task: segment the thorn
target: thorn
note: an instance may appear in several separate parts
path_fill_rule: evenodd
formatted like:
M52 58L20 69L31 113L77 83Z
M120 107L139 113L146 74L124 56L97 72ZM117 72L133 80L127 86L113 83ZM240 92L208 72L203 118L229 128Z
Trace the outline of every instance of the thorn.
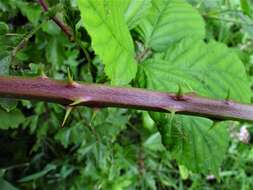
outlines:
M74 82L73 77L71 73L69 66L67 70L68 74L67 72L68 78L68 82L69 84L73 84Z
M174 111L170 111L171 114L170 119L170 123L171 125L175 117L176 112Z
M44 66L40 65L42 66L39 66L38 70L38 74L40 78L48 78L45 73L44 70Z
M94 111L92 115L90 123L91 122L95 119L95 118L97 115L97 114L100 110L100 108L94 108L93 111Z
M178 110L176 108L172 109L174 108L162 108L162 109L167 111L171 113L169 114L175 115Z
M67 70L68 71L67 76L68 74L68 82L67 87L77 87L79 84L78 83L74 81L73 76L71 73L69 66Z
M212 130L213 129L218 125L220 121L216 120L213 120L213 122L209 129L207 130Z
M68 106L65 113L64 119L62 123L61 127L65 127L63 126L65 125L68 118L73 108L73 107Z
M230 101L231 97L231 93L230 89L228 89L227 94L225 101L228 103Z
M78 100L74 100L74 102L68 105L71 106L75 106L83 102L86 102L88 100L84 99L76 99Z
M178 92L176 94L176 99L181 99L183 97L183 93L182 88L180 84L178 84Z

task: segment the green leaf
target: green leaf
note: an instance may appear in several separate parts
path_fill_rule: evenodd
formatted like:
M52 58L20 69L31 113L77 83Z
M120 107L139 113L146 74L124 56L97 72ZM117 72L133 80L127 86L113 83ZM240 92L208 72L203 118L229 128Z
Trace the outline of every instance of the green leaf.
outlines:
M84 133L85 135L85 129L84 131L82 122L80 122L76 124L75 125L70 127L71 128L66 127L59 131L58 132L55 136L55 140L59 141L64 147L65 148L72 144L76 144L85 143L85 138Z
M146 77L144 84L149 88L163 91L178 92L178 83L182 88L184 92L196 92L200 95L206 96L214 98L225 99L229 90L232 99L244 102L250 102L250 85L246 75L244 66L237 56L224 45L216 42L211 42L206 44L202 41L194 41L189 39L185 39L179 43L172 46L163 54L157 54L152 58L141 64L142 75L144 73L145 77L141 76L142 81ZM180 164L184 165L191 170L195 172L201 172L206 173L211 171L217 175L219 166L224 156L227 145L227 141L228 135L223 124L210 130L213 122L207 119L187 116L177 116L175 120L170 117L164 117L169 114L151 113L152 118L157 122L159 131L162 136L162 141L166 148L172 151Z
M5 23L0 21L0 35L2 35L8 32L9 30L9 26Z
M16 109L12 111L8 112L6 112L1 109L0 110L0 116L1 120L0 125L0 129L3 129L16 128L22 123L26 120L25 119L23 115L20 111Z
M120 1L108 0L87 0L83 1L79 0L79 7L85 28L86 28L92 39L92 45L95 51L100 57L105 65L105 72L111 80L112 84L117 85L123 85L128 83L135 77L137 69L137 65L134 57L135 55L133 42L129 31L127 25L124 20L123 7Z
M18 181L22 183L22 182L26 182L30 181L35 180L44 176L51 171L56 169L56 165L50 164L48 164L42 171L35 173L25 177L22 178Z
M187 116L178 116L173 125L177 125L183 133L183 136L177 139L177 144L173 149L173 154L179 163L185 166L194 172L198 172L209 173L211 172L217 176L219 171L219 168L225 156L226 151L228 146L229 139L229 135L225 123L220 124L217 127L210 130L213 122L211 120L203 118Z
M35 25L37 25L38 24L41 13L42 12L40 6L38 4L34 4L26 2L20 1L20 0L18 1L14 1L15 5L20 9L22 14L27 17L30 22ZM14 0L10 0L12 1Z
M50 38L49 42L48 42L46 51L46 55L48 62L52 64L53 66L57 68L64 63L64 58L65 60L64 53L64 48L63 44L66 39L60 35L58 35L53 38Z
M179 169L180 175L183 180L185 180L189 178L189 170L183 165L179 165Z
M8 75L9 73L9 69L11 62L11 55L9 53L5 52L1 53L0 54L0 75Z
M161 142L161 138L160 133L157 132L153 134L146 140L145 141L143 144L143 146L147 149L155 151L164 150L164 147Z
M165 147L172 152L173 157L176 159L179 164L184 166L194 172L199 173L210 173L214 174L218 177L219 168L225 156L226 151L228 146L229 139L229 135L227 130L227 126L225 122L217 124L217 127L210 129L213 124L211 120L204 118L189 116L176 116L172 120L169 117L167 120L167 124L159 125L158 123L158 129L162 136L162 142Z
M155 123L152 119L147 111L143 111L142 113L142 117L143 127L149 130L149 131L153 131L151 130L154 129L155 125Z
M199 13L189 4L183 0L152 0L152 8L149 12L149 14L140 26L139 32L141 35L145 44L145 46L153 49L157 51L163 51L172 44L186 37L197 39L203 39L205 35L205 31L204 22Z
M19 190L7 181L2 178L0 178L0 189L3 190Z
M144 16L147 14L148 10L151 6L151 0L123 0L122 3L125 3L124 12L124 14L125 20L127 24L129 29L133 29L135 27L142 21Z
M241 8L246 15L251 16L252 11L250 7L250 3L251 5L250 1L246 0L240 0Z
M0 104L2 108L3 108L8 112L9 112L14 109L16 108L18 102L15 100L5 98L1 98L0 100Z
M246 75L244 65L237 56L237 55L230 50L224 45L213 41L207 44L201 41L195 41L187 39L189 40L184 40L179 43L174 45L168 49L166 53L162 54L158 54L153 58L148 60L141 65L146 77L146 86L149 88L164 91L177 92L179 84L181 86L184 92L197 92L197 94L214 98L225 99L229 89L231 99L247 103L249 103L251 95L250 84Z

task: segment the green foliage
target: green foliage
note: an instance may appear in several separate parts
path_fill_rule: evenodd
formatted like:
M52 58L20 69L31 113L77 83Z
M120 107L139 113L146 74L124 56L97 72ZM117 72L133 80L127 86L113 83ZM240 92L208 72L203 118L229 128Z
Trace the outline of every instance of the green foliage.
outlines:
M43 67L46 76L67 81L69 69L74 74L72 79L92 83L109 83L122 86L126 85L168 92L196 94L217 99L225 100L229 92L231 100L250 104L252 97L253 46L252 24L253 12L251 0L234 1L206 0L67 0L46 1L50 5L49 13L45 13L35 1L21 0L1 0L0 5L0 75L37 76ZM120 190L131 189L193 189L253 189L252 147L241 143L239 131L242 126L252 133L252 125L248 124L223 121L218 123L207 118L179 115L172 110L170 114L111 108L100 109L80 107L72 109L62 129L61 127L66 109L56 104L30 101L11 101L5 97L0 100L0 141L1 145L0 156L0 189L68 189L72 190L87 189ZM70 27L74 37L69 40L49 16L56 16Z
M7 181L1 178L0 179L0 188L6 190L17 190L17 188L16 188L11 184Z
M219 168L224 158L228 145L228 132L225 124L220 124L211 130L212 123L209 119L198 118L194 117L194 118L183 116L178 118L177 118L176 122L172 124L171 128L177 128L178 133L171 133L172 136L179 133L176 137L175 146L172 151L179 163L185 166L194 172L201 172L212 173L218 176L219 172ZM172 139L175 139L173 136Z
M109 77L112 81L112 85L123 85L129 83L131 79L135 77L137 66L136 62L134 59L134 45L127 27L127 25L124 19L124 15L122 3L119 1L108 0L110 1L102 0L95 1L91 0L85 1L79 1L79 5L84 25L90 34L92 39L92 45L97 54L99 55L105 65L105 72Z
M189 37L197 40L204 38L205 33L203 20L196 10L183 0L152 0L152 8L149 12L148 16L144 20L140 27L139 33L140 33L146 47L147 48L151 48L157 51L162 51L166 50L169 46L185 37Z
M151 6L151 0L141 0L137 1L133 0L125 0L127 1L123 1L120 3L125 3L124 12L124 17L129 29L133 29L135 27L143 20L145 15L147 14L149 9Z
M3 129L16 128L22 123L23 123L25 119L22 113L18 110L17 109L10 112L5 112L4 110L0 109L0 116L1 118L0 129Z
M212 41L207 44L201 41L192 40L186 39L168 48L165 53L156 55L142 64L143 74L145 74L147 88L165 91L177 92L179 84L184 92L194 92L200 95L205 96L222 99L224 100L229 90L230 90L231 99L247 103L250 102L251 93L250 88L250 83L246 75L244 66L236 54L234 53L222 44Z

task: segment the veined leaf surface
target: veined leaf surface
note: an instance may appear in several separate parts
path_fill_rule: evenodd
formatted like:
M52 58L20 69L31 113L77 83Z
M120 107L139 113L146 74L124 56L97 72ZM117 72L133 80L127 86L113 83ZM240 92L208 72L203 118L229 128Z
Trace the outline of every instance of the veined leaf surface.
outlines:
M186 37L197 39L203 39L205 35L205 31L204 22L199 13L188 3L183 0L152 0L152 7L144 21L140 25L139 32L141 35L146 46L146 47L151 48L157 51L163 51L172 44Z
M249 103L251 94L250 88L250 84L246 75L245 69L243 64L237 56L237 55L230 50L224 45L215 41L206 44L202 41L195 41L187 39L189 40L184 40L179 43L172 46L163 54L158 54L153 58L148 60L142 64L142 67L146 77L146 84L148 88L164 91L177 92L179 84L185 92L195 92L200 95L207 96L212 98L225 99L228 93L230 94L230 98L233 100Z
M229 91L231 99L248 103L251 95L250 88L250 84L247 79L244 66L238 57L224 45L217 42L211 42L207 44L200 40L196 41L186 39L169 48L165 53L157 54L152 58L143 63L139 72L142 76L140 78L142 84L151 89L177 93L179 84L184 92L195 92L200 95L206 96L219 99L225 99ZM163 144L173 151L174 155L178 162L193 171L206 173L210 171L217 175L220 164L224 156L228 142L228 134L226 130L225 124L219 124L211 129L212 121L208 119L188 116L176 116L174 123L166 121L165 114L152 114L154 119L159 123L159 130L162 136Z
M135 54L134 51L134 47L132 39L126 23L124 19L123 7L120 1L110 0L79 0L79 7L85 28L86 28L92 39L92 45L97 55L99 55L105 65L105 72L111 80L113 85L123 85L128 83L135 77L137 69L137 64L134 58Z
M121 2L125 4L125 8L124 15L126 21L129 28L130 29L134 28L137 25L142 21L145 15L148 11L151 6L151 0L120 0Z

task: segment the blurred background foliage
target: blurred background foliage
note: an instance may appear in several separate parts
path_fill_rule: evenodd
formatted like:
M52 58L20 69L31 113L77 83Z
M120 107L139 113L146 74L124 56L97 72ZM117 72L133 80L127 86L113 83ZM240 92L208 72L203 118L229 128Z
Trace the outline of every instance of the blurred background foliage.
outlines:
M230 128L231 137L228 151L219 173L220 179L212 174L208 175L194 174L176 163L162 145L161 140L154 123L146 112L140 111L111 108L105 109L75 108L64 128L60 128L66 110L62 106L50 103L27 101L13 101L7 104L7 100L1 99L0 119L0 189L4 190L27 189L68 189L72 190L91 189L119 190L124 189L240 189L248 190L253 189L253 151L250 137L253 132L253 124L232 122ZM37 2L32 0L0 0L0 75L6 75L37 76L42 67L49 77L65 80L67 76L67 71L69 67L77 81L104 83L108 81L103 71L103 66L91 48L90 38L84 28L81 27L80 16L75 0L58 0L48 1L51 10L47 13L43 12ZM224 43L235 50L245 65L251 78L253 74L253 2L249 0L187 0L199 10L206 22L207 40L214 39ZM75 37L75 42L70 41L49 17L55 15L66 22L71 28ZM134 37L135 30L131 31ZM6 114L5 110L12 114Z

